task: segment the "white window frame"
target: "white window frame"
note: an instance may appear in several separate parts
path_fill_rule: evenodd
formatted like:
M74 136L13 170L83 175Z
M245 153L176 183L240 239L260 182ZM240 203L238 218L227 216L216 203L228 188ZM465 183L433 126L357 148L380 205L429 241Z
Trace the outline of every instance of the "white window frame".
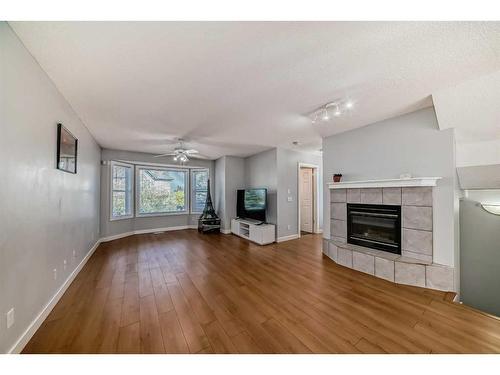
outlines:
M194 186L194 175L193 177L194 172L198 172L203 171L207 172L209 181L210 179L210 172L209 168L191 168L190 171L190 198L191 196L190 203L190 214L200 214L204 211L194 211L194 205L195 207L194 201L196 198Z
M131 164L120 162L112 161L110 165L110 171L109 182L110 180L109 197L110 221L115 221L120 220L129 219L134 217L134 188L135 184L134 183L135 169L133 164ZM113 192L115 191L113 187L113 168L116 166L120 166L130 168L131 170L130 194L130 214L115 217L113 214ZM127 191L124 192L127 194Z
M158 166L136 165L135 172L135 217L149 217L166 216L185 215L189 214L190 196L190 190L189 186L190 182L190 174L188 168L162 167ZM139 209L140 199L140 170L159 170L176 171L180 171L185 173L185 198L186 202L184 211L163 212L155 213L140 213L140 207Z

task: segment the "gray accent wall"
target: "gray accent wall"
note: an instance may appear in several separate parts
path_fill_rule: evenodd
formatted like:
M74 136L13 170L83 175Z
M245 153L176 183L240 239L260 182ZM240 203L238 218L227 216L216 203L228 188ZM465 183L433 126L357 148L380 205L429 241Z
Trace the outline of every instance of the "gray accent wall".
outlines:
M245 189L245 159L239 157L229 156L225 156L215 160L216 202L216 209L221 220L221 229L225 232L229 232L230 230L231 219L236 217L237 189Z
M99 238L99 218L100 148L65 99L5 22L0 22L0 153L3 180L0 189L0 353L8 352L47 305ZM78 174L70 174L56 169L56 131L58 122L64 124L78 139ZM11 308L15 308L15 323L10 329L6 328L6 314ZM57 279L54 279L53 269L57 269Z
M246 158L244 163L245 167L245 184L246 188L267 188L268 207L267 212L267 222L277 224L278 215L277 208L277 190L278 186L277 167L277 149L274 148Z
M500 276L500 217L485 211L477 200L463 199L460 202L460 237L461 251L460 256L461 270L460 274L461 296L461 301L465 304L495 315L500 316L500 300L499 296ZM500 203L500 200L481 197L484 203ZM494 194L490 191L485 194L490 197Z
M245 161L243 158L231 156L226 156L226 170L225 191L225 197L226 203L224 220L226 224L223 229L230 230L230 219L236 217L237 194L237 190L245 188Z
M434 214L433 218L434 240L434 250L433 259L435 263L452 266L458 263L457 240L457 203L454 133L452 129L440 131L433 108L428 108L387 120L361 128L329 137L323 139L324 203L324 221L328 222L330 218L329 189L326 188L326 183L331 181L333 173L342 173L344 181L397 178L403 173L411 173L414 177L435 176L442 177L434 191ZM324 238L330 238L329 225L324 225Z
M215 160L215 180L214 203L214 207L218 215L221 220L221 228L224 229L227 227L225 210L226 210L225 186L226 174L226 170L225 166L226 164L226 160L225 156Z
M322 157L319 155L280 148L277 149L278 194L277 199L278 225L277 234L278 238L294 235L299 233L298 222L298 206L300 202L298 202L298 167L299 163L305 163L319 166L319 188L318 205L314 208L319 211L319 228L323 228L323 211L322 196L323 192L322 173ZM289 196L293 199L290 203L288 200ZM290 229L287 228L290 224Z
M168 158L154 158L152 154L126 151L102 149L102 159L106 164L101 166L101 217L100 221L101 237L105 238L135 231L174 227L190 226L197 225L199 214L181 214L147 217L135 217L128 219L110 221L110 169L109 161L126 161L136 163L162 164L172 166L180 166ZM215 184L215 173L214 168L215 164L213 160L192 159L184 165L192 167L209 168L210 174L212 201L214 200Z

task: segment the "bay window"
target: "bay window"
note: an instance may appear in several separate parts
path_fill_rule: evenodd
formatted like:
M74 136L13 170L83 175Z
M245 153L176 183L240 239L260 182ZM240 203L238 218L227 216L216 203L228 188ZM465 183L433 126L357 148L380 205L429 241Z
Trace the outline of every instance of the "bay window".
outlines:
M180 213L187 213L188 209L188 170L169 168L154 167L136 166L136 216L150 216Z
M113 162L111 165L111 208L110 219L114 220L130 218L133 216L132 206L133 208L132 199L132 190L133 166L128 164L123 163Z
M199 213L203 212L206 200L207 194L209 173L208 169L191 169L191 213Z

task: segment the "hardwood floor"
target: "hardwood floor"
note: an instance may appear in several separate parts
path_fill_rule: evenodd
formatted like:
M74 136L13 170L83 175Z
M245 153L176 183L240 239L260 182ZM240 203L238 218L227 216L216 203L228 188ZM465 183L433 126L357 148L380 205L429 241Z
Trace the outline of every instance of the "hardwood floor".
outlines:
M262 247L230 235L201 235L193 229L154 235L139 235L101 244L46 320L25 348L24 353L479 353L500 352L500 320L467 307L450 302L449 294L391 283L335 264L321 254L321 236L309 235L300 239Z

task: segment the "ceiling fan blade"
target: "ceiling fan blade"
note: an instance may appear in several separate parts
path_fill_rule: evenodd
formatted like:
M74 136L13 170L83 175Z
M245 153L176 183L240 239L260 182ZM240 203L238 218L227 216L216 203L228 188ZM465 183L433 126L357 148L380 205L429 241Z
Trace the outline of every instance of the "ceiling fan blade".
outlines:
M171 153L167 153L153 156L155 158L169 156L174 156L177 154L175 153L169 152Z
M189 156L188 157L192 159L209 159L211 158L205 155L201 154L197 153L199 154L192 155L194 154L189 154Z
M188 149L183 151L186 153L189 154L199 154L199 151L194 149Z

